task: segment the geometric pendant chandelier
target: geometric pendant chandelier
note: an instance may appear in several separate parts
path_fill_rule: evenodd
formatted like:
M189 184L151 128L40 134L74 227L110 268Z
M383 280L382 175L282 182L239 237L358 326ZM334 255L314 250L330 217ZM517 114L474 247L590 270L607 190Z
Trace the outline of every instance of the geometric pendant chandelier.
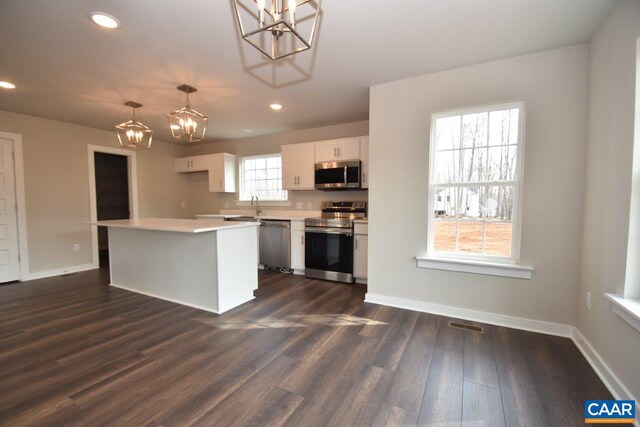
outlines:
M242 38L270 59L275 60L282 58L310 49L312 45L318 22L322 0L233 0L235 14ZM305 24L312 18L308 37L302 36L301 24ZM302 9L306 10L303 14Z
M177 87L178 90L186 93L186 106L172 112L167 115L173 138L184 142L195 143L203 140L206 129L208 118L190 107L189 94L197 91L197 88L184 84Z
M153 131L149 128L136 120L136 109L142 107L142 104L130 101L123 104L130 107L133 109L132 119L128 121L115 126L117 134L121 147L134 150L141 149L149 149L152 141Z

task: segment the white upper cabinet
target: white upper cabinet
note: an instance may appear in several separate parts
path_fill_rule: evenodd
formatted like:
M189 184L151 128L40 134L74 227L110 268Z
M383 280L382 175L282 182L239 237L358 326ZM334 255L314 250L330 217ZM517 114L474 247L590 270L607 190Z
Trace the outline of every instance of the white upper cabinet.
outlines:
M208 171L209 192L236 192L236 157L228 153L218 153L216 154L179 158L175 159L175 172L193 172Z
M292 145L285 145L281 146L282 170L282 188L288 190L296 189L295 188L297 184L298 166L298 149L296 144Z
M175 172L191 172L204 171L208 170L208 160L205 158L208 156L195 156L189 157L179 158L175 159Z
M315 142L315 162L323 162L332 161L336 160L337 156L337 140L329 140L325 141Z
M313 143L306 143L304 144L298 144L298 189L314 189L315 181L315 152Z
M341 139L337 140L338 156L340 160L360 160L360 137L355 138L351 138Z
M360 159L360 137L350 138L323 141L315 143L315 162L321 162L356 160Z
M314 143L305 143L299 144L285 145L281 147L282 165L283 189L290 190L307 190L314 189L314 167L315 163L314 150Z
M361 188L369 188L369 136L365 136L360 138L360 149L361 171Z
M209 192L236 192L236 156L226 153L219 153L209 156Z

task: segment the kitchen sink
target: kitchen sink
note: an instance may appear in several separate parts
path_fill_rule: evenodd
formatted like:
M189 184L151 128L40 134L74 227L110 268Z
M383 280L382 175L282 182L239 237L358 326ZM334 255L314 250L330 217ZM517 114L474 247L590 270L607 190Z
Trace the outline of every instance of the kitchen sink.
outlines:
M260 222L260 219L255 217L247 216L241 216L237 217L232 217L224 219L227 221L244 222Z

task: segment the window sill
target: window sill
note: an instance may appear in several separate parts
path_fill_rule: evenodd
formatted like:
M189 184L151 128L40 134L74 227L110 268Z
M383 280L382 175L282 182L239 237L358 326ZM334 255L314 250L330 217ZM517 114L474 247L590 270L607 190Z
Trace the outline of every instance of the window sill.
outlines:
M531 279L534 268L531 266L527 266L515 264L496 263L444 258L428 257L416 257L417 261L417 267L422 268L461 272L496 276L517 278L524 279Z
M627 322L640 333L640 301L632 298L624 298L618 295L610 293L603 293L607 298L613 302L613 312Z
M262 206L291 206L292 202L287 200L277 201L266 201L268 200L262 201L262 200L258 202ZM236 206L251 206L251 201L237 200L236 201Z

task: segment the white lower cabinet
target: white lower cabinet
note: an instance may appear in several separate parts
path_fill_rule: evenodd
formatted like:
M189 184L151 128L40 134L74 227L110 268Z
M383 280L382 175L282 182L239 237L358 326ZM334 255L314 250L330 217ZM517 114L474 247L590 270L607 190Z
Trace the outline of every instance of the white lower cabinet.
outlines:
M367 279L368 257L368 234L357 234L360 233L367 233L368 228L367 224L356 224L354 240L354 276L357 282L362 283L366 283Z
M304 220L291 220L291 267L294 271L294 273L303 274L305 267L305 243Z

